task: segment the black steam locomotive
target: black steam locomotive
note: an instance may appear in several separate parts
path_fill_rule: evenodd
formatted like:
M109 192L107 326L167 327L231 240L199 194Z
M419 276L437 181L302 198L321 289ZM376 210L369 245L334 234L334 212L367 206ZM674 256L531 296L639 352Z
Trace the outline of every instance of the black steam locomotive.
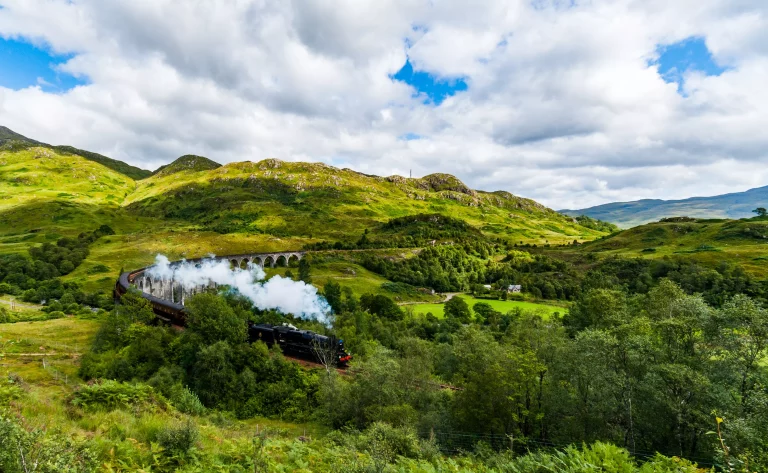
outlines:
M300 330L289 324L278 325L262 324L250 324L248 334L251 343L261 340L271 347L275 344L279 345L284 354L295 356L321 362L321 357L326 356L339 367L345 367L352 357L344 349L343 340L318 334L307 330Z
M274 326L267 324L249 324L249 341L263 340L270 347L277 342L284 354L318 361L318 353L331 356L338 367L345 367L352 357L344 349L343 340L321 335L310 331L300 330L291 325ZM150 302L156 315L164 322L182 327L186 325L187 314L183 305L159 298L143 292L141 296ZM114 292L115 299L119 300L129 289L134 280L142 274L145 268L122 273L115 285Z

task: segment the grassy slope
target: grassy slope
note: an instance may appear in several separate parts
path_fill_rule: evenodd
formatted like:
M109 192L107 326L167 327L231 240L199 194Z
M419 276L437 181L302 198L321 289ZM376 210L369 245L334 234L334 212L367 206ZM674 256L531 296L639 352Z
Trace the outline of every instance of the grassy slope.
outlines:
M99 321L74 318L65 318L47 321L0 324L0 375L4 378L11 374L19 375L24 381L24 396L13 406L14 412L24 415L28 428L40 427L49 429L53 425L57 431L74 438L99 438L106 451L101 452L103 462L110 456L108 450L113 447L122 452L147 449L148 438L161 428L181 422L187 417L174 410L162 410L135 412L120 409L109 412L83 412L75 417L65 401L83 382L77 377L78 357L86 352L99 326ZM283 437L294 438L303 435L315 438L322 436L327 431L324 427L314 424L293 424L277 420L254 418L246 421L222 420L215 416L197 417L193 420L199 427L201 435L199 446L208 451L226 453L233 443L249 445L256 429L272 428L281 430ZM45 357L36 355L46 353Z
M294 249L321 238L355 240L365 229L394 217L426 212L436 212L460 218L489 234L532 242L557 242L597 238L601 233L575 225L572 221L532 201L503 193L473 192L452 176L438 174L421 179L379 178L317 164L287 163L272 160L255 163L237 163L221 167L203 158L186 155L146 180L139 181L80 156L42 146L0 146L0 253L25 253L30 246L94 229L108 223L118 234L95 241L86 262L65 278L83 283L87 290L109 290L119 270L150 265L157 253L166 253L170 258ZM246 219L248 232L220 234L210 230L210 220ZM351 286L377 290L382 282L360 277L348 281ZM347 277L330 267L319 270L343 279ZM108 266L108 272L93 273L94 266L101 264ZM354 270L361 275L368 272L358 267Z
M552 248L547 251L575 256L593 253L601 257L615 254L630 257L658 258L684 256L712 267L724 261L740 264L745 270L760 278L768 277L768 219L754 219L740 220L699 220L692 222L653 223L632 228L602 239L573 248Z
M288 163L275 160L256 162L231 163L213 170L183 171L172 174L161 173L139 182L137 190L127 198L126 206L144 215L181 218L206 225L234 222L239 228L282 236L336 239L357 238L363 230L392 218L419 213L440 213L465 220L488 234L528 242L559 242L594 239L602 233L579 226L569 219L532 201L501 192L489 193L469 190L454 177L445 175L433 175L422 179L382 178L330 167L322 164Z
M547 316L557 313L562 315L568 310L563 307L542 303L536 303L524 301L507 301L484 299L480 299L467 295L460 295L471 308L475 303L482 302L490 304L493 309L502 313L506 313L517 308L527 311L539 312ZM444 305L441 303L432 303L430 304L416 304L404 307L407 310L412 310L414 314L425 314L429 312L441 319L444 315Z

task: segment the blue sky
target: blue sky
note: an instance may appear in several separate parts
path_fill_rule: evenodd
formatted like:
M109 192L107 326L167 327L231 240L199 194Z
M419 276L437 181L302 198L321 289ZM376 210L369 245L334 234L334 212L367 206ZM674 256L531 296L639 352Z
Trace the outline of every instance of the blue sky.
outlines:
M657 62L659 73L667 83L678 83L678 91L682 94L685 73L689 71L696 71L701 72L708 76L720 76L726 69L718 65L714 60L711 53L707 47L704 38L698 37L691 37L679 42L658 47L659 57Z
M8 39L0 38L0 86L16 90L38 85L47 92L63 92L79 85L86 83L84 80L56 70L57 66L67 61L72 56L57 55L44 48L37 47L28 42L14 39Z
M404 66L392 77L396 80L404 82L414 87L418 94L422 94L427 95L423 103L432 103L439 106L446 98L455 94L460 91L467 90L468 86L465 80L462 78L449 79L439 78L432 74L421 71L414 70L410 60L406 60Z

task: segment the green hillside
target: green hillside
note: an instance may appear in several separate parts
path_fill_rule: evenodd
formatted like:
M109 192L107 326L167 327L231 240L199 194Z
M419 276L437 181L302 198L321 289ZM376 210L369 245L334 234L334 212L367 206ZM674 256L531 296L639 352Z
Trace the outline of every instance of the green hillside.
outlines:
M450 242L456 239L499 237L514 243L555 243L590 240L606 234L596 228L587 228L533 201L502 192L489 193L471 190L452 175L434 174L421 179L382 178L310 163L285 163L275 160L220 165L203 157L187 155L158 170L153 176L137 181L110 166L68 151L20 141L9 129L2 135L13 139L0 145L0 254L26 253L28 248L107 225L117 234L100 238L89 246L90 256L64 279L82 283L87 290L108 290L120 268L141 267L151 263L158 252L173 258L295 249L325 243L341 242L345 248L358 242L367 229L371 243L363 248L399 245L422 246L433 240Z
M752 211L758 207L768 207L768 186L741 192L708 197L696 197L680 200L666 200L650 199L628 202L616 202L578 210L561 210L562 213L576 217L582 215L613 223L623 228L628 228L634 226L657 221L663 218L686 216L694 218L729 218L734 219L750 217L754 215Z
M183 220L220 233L271 234L280 237L294 236L310 239L344 239L359 235L366 229L391 219L415 214L432 213L447 215L464 220L485 234L522 242L548 242L557 243L593 239L605 233L581 226L572 219L561 215L533 201L500 191L488 192L471 190L455 177L443 174L433 174L420 179L411 179L398 176L378 177L316 163L295 163L269 159L257 163L249 162L232 163L213 169L196 166L168 165L176 172L170 173L165 169L139 182L136 191L129 195L125 203L128 209L141 215Z
M714 267L724 262L739 264L751 274L761 277L768 277L768 218L755 217L741 220L713 219L672 218L659 222L634 227L576 247L552 249L554 253L565 253L603 257L614 255L655 259L684 257Z
M56 151L62 154L70 154L77 155L86 159L100 164L112 170L134 179L142 179L151 175L151 172L105 156L92 152L65 145L55 146L49 145L26 137L11 130L4 126L0 126L0 149L14 149L19 150L31 147L45 147Z

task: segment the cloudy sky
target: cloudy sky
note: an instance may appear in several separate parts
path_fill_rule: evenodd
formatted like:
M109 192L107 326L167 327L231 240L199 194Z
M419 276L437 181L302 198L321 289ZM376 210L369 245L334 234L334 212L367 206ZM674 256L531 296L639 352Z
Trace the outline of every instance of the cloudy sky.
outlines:
M0 124L38 140L90 149L150 170L190 152L224 162L269 159L318 161L380 175L450 172L477 189L508 191L538 200L554 208L578 208L611 201L710 195L768 185L768 2L762 0L497 0L476 1L422 0L0 0Z

